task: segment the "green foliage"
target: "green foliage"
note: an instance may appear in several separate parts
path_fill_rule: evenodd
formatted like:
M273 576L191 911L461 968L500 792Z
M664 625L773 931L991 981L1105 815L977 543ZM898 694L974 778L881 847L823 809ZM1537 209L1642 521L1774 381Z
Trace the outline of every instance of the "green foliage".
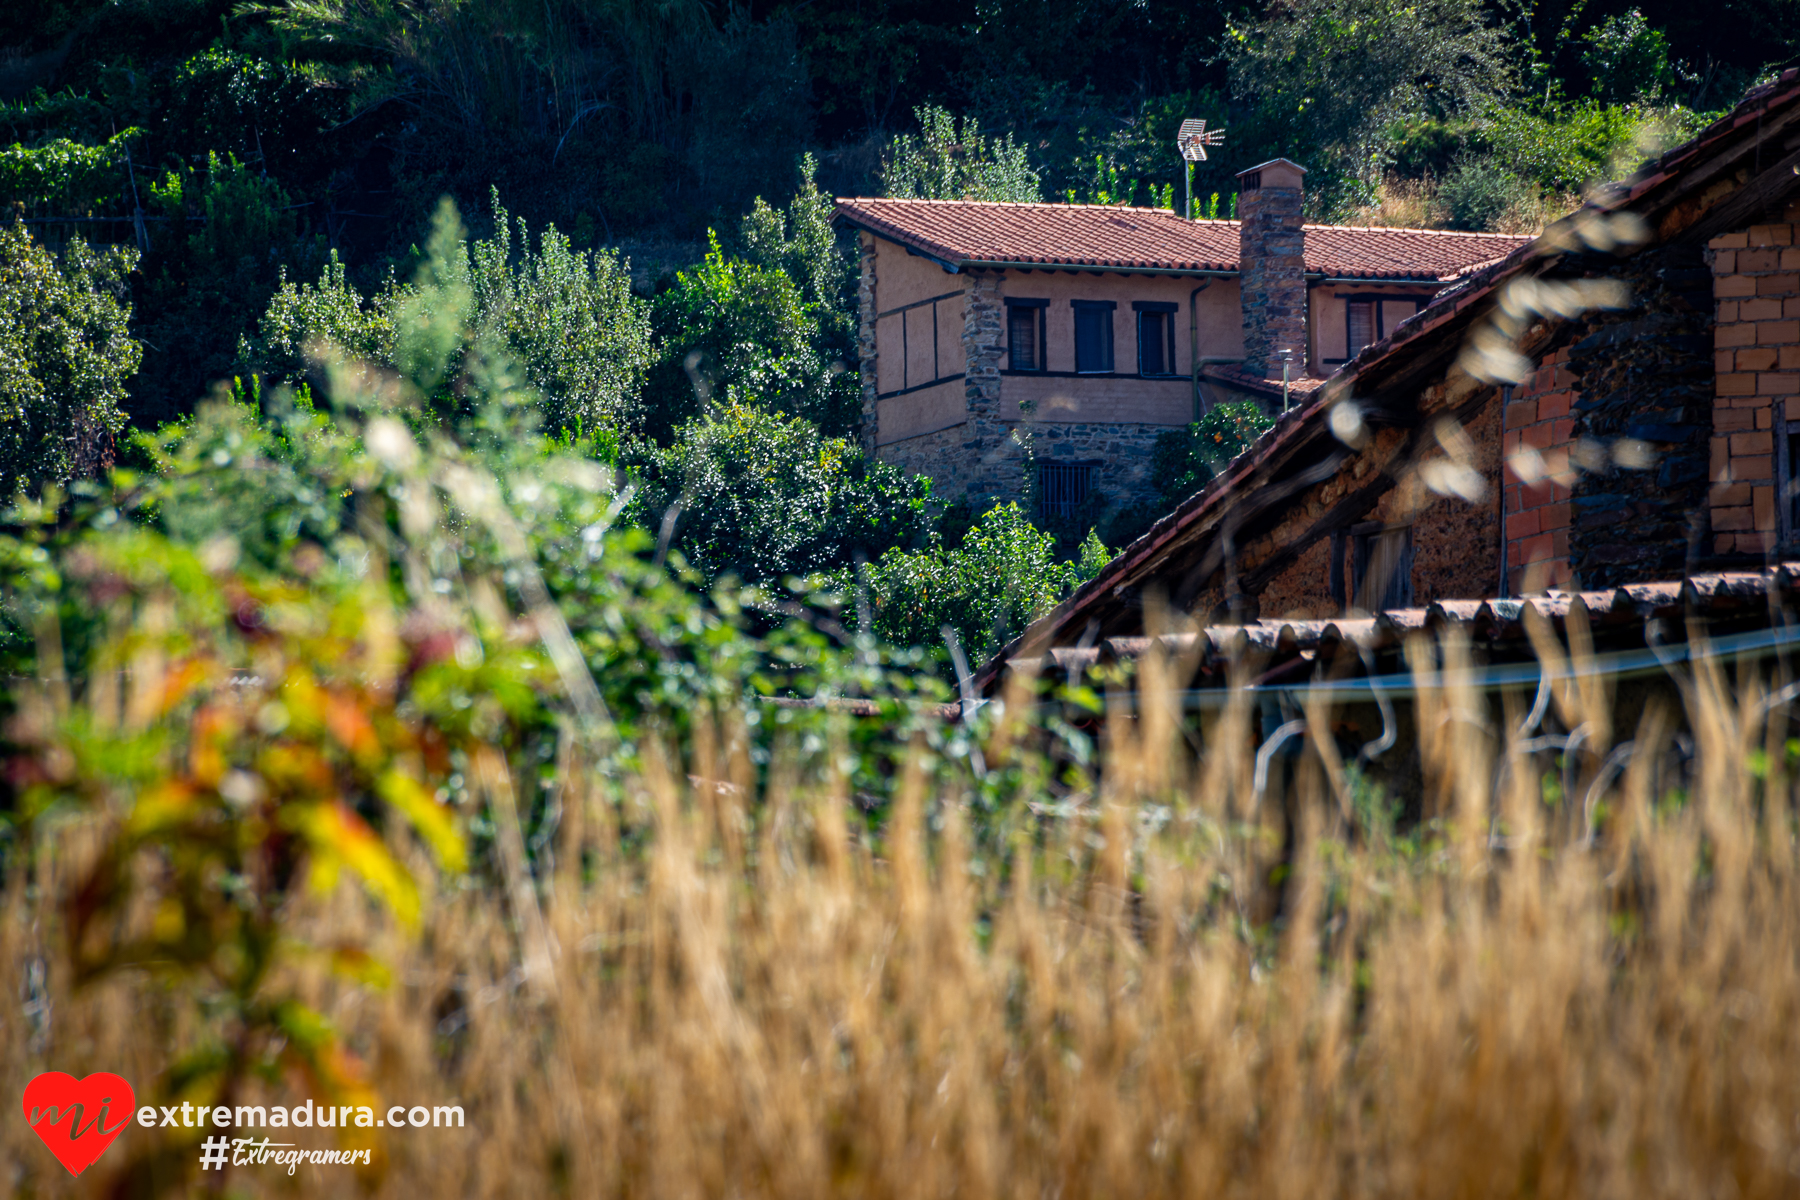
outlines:
M890 146L880 173L884 195L901 198L1034 202L1041 200L1038 175L1030 166L1025 147L1016 145L1010 132L1002 138L984 137L976 117L957 118L945 108L927 105L914 110L922 132L897 136Z
M666 449L644 441L627 448L625 460L641 487L631 510L645 527L656 530L673 520L671 546L708 581L730 574L748 582L774 584L786 578L837 569L895 548L922 545L928 536L930 480L868 458L852 443L825 436L811 423L727 401L707 416L684 424Z
M1097 530L1090 530L1079 547L1075 565L1078 577L1083 582L1093 579L1111 561L1115 553L1102 542Z
M929 646L941 642L943 626L956 628L972 662L984 661L1065 596L1085 578L1081 572L1105 551L1084 552L1083 568L1055 559L1053 537L1035 528L1015 502L994 507L969 528L958 546L947 549L939 540L922 550L892 549L859 572L841 573L836 585L847 592L865 591L874 632L897 645Z
M1479 0L1425 0L1417 4L1396 0L1301 0L1269 9L1260 21L1232 27L1226 44L1235 95L1257 104L1270 132L1280 131L1310 167L1370 185L1379 178L1391 152L1390 132L1398 121L1419 114L1450 116L1475 112L1505 92L1509 80L1504 33L1492 24ZM1316 174L1308 179L1309 193L1321 190L1328 177Z
M1700 123L1696 115L1682 108L1662 110L1584 102L1570 106L1536 111L1517 106L1493 110L1480 125L1480 139L1500 164L1520 177L1546 188L1562 191L1576 190L1595 180L1620 177L1671 142L1689 134Z
M1274 424L1259 406L1250 402L1221 403L1185 429L1159 435L1153 449L1152 471L1165 511L1187 500Z
M1653 104L1684 79L1671 61L1668 40L1661 31L1651 28L1640 10L1635 8L1610 17L1585 35L1582 59L1592 76L1592 95L1599 102L1613 104L1638 102Z
M798 288L804 302L817 306L822 320L835 331L854 330L858 264L851 250L832 227L833 199L819 190L816 178L818 163L809 153L800 159L800 187L784 212L776 210L761 197L756 197L740 228L739 240L742 258L756 266L783 271Z
M635 418L638 390L650 360L649 322L643 305L631 295L626 265L614 254L577 252L553 226L544 231L535 250L523 220L516 224L494 198L496 237L469 242L448 202L440 210L419 278L409 285L390 280L369 299L361 296L334 255L315 286L283 280L242 355L276 382L295 382L305 376L307 347L330 342L341 352L416 377L440 405L459 403L442 385L459 371L471 346L504 355L538 397L538 410L549 431L621 432ZM398 336L408 326L418 333L411 339Z
M381 290L366 300L348 280L347 271L335 251L331 252L317 284L290 282L284 267L277 289L259 323L258 338L240 346L240 355L266 372L273 382L297 383L306 377L306 347L313 342L329 343L351 358L379 363L394 362L394 314L402 288L391 274Z
M110 463L112 440L125 423L121 407L127 382L139 367L142 349L128 334L130 311L125 281L138 259L134 250L111 249L96 253L77 237L56 257L35 241L21 222L0 230L0 491L9 496L21 487L65 483L75 476L96 473Z
M125 164L125 145L142 134L137 128L127 128L99 145L84 145L61 137L32 148L17 144L0 150L0 205L54 209L53 215L83 215L117 204L128 195L129 182Z
M138 295L144 311L138 327L147 349L144 374L133 390L130 409L138 424L151 426L189 411L208 388L234 372L238 342L278 285L284 267L310 271L321 259L323 243L302 234L291 197L277 182L231 155L208 153L203 168L170 171L144 188L146 209L163 220L154 229Z
M1438 201L1445 207L1450 228L1468 231L1485 231L1498 228L1504 217L1536 199L1536 189L1491 158L1467 157L1457 163L1439 186Z
M715 397L728 403L758 407L808 419L829 435L852 431L860 413L860 390L845 358L828 356L834 349L846 354L843 309L808 301L800 286L785 270L726 255L716 235L709 234L709 250L702 264L678 274L672 286L654 299L652 310L658 359L646 386L646 433L659 440L668 438L677 424L703 414ZM761 252L772 250L765 221L756 233ZM839 331L835 339L828 336L827 322Z

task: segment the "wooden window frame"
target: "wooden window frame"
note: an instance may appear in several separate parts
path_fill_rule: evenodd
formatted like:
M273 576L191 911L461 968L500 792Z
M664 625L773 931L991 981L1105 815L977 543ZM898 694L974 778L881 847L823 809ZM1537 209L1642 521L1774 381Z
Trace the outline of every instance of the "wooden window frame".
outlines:
M1796 482L1796 472L1800 470L1800 460L1792 441L1800 438L1800 420L1787 418L1785 399L1777 397L1773 402L1772 424L1774 435L1777 530L1780 549L1791 550L1800 539L1800 514L1795 511L1800 501L1800 486Z
M1176 366L1175 316L1179 311L1179 305L1172 302L1136 301L1131 306L1136 315L1137 331L1138 375L1148 378L1181 378ZM1161 318L1165 333L1163 353L1166 370L1154 373L1144 370L1145 315L1151 315Z
M1354 602L1363 611L1376 612L1412 607L1415 603L1414 581L1415 545L1412 525L1391 527L1380 520L1354 524L1332 534L1329 548L1328 581L1331 598L1341 611L1348 611ZM1378 541L1385 538L1402 538L1395 577L1386 582L1384 590L1395 602L1372 605L1358 602L1367 600L1366 576Z
M1046 313L1050 302L1046 299L1018 298L1009 297L1004 299L1007 312L1007 369L1011 371L1042 373L1048 370L1046 338ZM1017 367L1012 352L1013 309L1037 309L1037 319L1035 365L1030 367Z
M1117 307L1116 301L1076 300L1069 301L1074 312L1075 328L1074 346L1075 354L1075 374L1085 376L1104 376L1116 374L1116 334L1113 324L1113 314ZM1084 370L1081 360L1081 321L1083 312L1090 312L1104 315L1102 345L1104 355L1104 366Z

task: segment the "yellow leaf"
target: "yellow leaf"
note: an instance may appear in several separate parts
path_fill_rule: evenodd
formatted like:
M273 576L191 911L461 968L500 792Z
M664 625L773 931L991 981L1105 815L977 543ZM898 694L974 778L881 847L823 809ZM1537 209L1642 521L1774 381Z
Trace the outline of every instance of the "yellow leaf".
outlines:
M317 883L328 877L326 873L340 863L360 876L371 891L384 900L406 927L416 930L420 916L420 901L415 883L364 821L339 801L304 806L292 818L315 856L312 880Z
M380 778L377 789L382 798L404 816L431 848L440 866L457 874L467 869L466 846L450 809L442 805L412 776L398 769L391 769Z

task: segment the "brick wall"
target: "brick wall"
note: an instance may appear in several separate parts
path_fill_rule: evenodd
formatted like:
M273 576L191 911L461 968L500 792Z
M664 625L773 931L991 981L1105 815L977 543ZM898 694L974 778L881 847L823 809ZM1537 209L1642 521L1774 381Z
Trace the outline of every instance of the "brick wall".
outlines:
M1788 419L1800 419L1800 225L1800 205L1783 213L1785 220L1714 238L1708 245L1717 308L1714 328L1715 370L1710 502L1714 553L1764 553L1774 550L1778 535L1775 418L1778 409Z
M1573 438L1572 406L1580 399L1575 376L1568 364L1569 350L1565 347L1546 355L1533 375L1515 388L1503 414L1502 465L1504 524L1502 537L1510 594L1520 595L1526 586L1560 586L1570 580L1569 541L1571 507L1569 451ZM1534 480L1524 480L1514 471L1513 455L1523 447L1535 449L1543 462L1545 474Z

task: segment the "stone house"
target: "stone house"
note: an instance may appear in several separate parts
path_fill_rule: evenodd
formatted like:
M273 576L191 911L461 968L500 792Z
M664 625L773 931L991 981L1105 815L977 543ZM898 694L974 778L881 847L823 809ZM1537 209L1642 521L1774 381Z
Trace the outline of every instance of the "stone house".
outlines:
M1333 646L1397 646L1397 633L1449 623L1469 629L1482 656L1530 658L1520 597L1551 620L1640 655L1684 637L1688 627L1772 629L1799 579L1785 564L1800 562L1800 70L1788 70L1687 143L1644 165L1632 179L1597 190L1582 208L1499 261L1463 274L1420 312L1353 356L1217 478L1163 519L984 668L978 681L991 688L1008 662L1125 653L1143 639L1147 597L1193 619L1220 648L1235 639L1266 648L1278 671L1304 680L1332 657Z
M861 252L861 365L864 446L880 458L933 478L941 497L1017 497L1024 491L1028 444L1040 505L1065 513L1091 496L1113 506L1154 497L1150 450L1158 434L1184 426L1223 399L1253 398L1273 412L1300 399L1365 346L1389 334L1470 269L1505 256L1529 239L1496 235L1310 225L1301 221L1303 168L1278 159L1240 175L1239 221L1189 221L1165 210L1082 205L867 199L840 200L834 219L858 232Z

